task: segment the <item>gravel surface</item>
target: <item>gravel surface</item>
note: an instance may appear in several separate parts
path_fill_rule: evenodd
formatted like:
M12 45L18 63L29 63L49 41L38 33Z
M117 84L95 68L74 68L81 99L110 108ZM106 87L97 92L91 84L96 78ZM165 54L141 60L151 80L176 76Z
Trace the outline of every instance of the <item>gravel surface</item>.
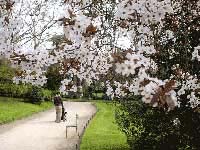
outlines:
M48 111L33 115L33 116L16 122L0 126L0 150L76 150L76 148L79 144L80 140L78 134L81 135L84 131L84 127L88 121L96 111L96 109L91 103L87 102L64 102L65 107L67 112L68 112L67 117L67 122L55 123L55 111L56 110L52 109ZM66 125L74 125L75 123L76 113L79 116L78 121L78 133L76 133L76 128L68 128L68 137L66 140Z

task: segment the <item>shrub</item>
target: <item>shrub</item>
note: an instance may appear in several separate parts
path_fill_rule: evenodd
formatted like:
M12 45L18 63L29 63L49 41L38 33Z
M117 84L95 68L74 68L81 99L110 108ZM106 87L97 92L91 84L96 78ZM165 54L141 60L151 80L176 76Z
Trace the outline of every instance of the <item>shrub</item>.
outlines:
M77 92L69 91L68 90L68 94L62 95L62 97L71 99L75 99L80 98L81 95Z
M36 103L42 100L49 101L51 101L51 96L52 98L53 92L50 90L44 89L39 87L33 86L29 84L19 84L19 85L11 83L0 83L0 96L12 97L19 98L24 98L26 102ZM38 95L38 99L37 97Z
M53 93L51 90L45 89L43 89L41 90L43 98L45 101L51 101L51 100Z
M102 100L103 98L103 93L99 93L95 92L96 93L92 93L92 98L96 100Z
M13 97L20 98L18 97L23 98L24 98L28 96L29 94L30 96L30 90L31 92L32 86L30 85L26 85L22 84L18 85L11 83L0 83L0 95L3 96Z
M29 102L33 103L34 104L41 104L43 95L42 94L42 88L41 87L33 86L32 90L29 97L28 98Z
M127 136L128 142L132 150L158 150L162 149L171 150L197 150L200 146L200 125L199 127L200 121L200 113L196 112L190 108L184 108L175 109L174 111L166 112L157 108L153 108L141 102L140 97L134 97L134 99L122 102L118 104L118 108L116 112L116 119L121 129Z

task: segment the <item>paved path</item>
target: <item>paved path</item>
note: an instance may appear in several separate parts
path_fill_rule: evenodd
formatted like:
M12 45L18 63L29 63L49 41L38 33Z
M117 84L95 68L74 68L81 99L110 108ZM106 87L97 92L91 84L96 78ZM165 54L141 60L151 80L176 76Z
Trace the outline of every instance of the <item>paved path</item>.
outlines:
M79 141L75 128L68 128L68 136L67 140L65 132L66 130L66 125L75 124L75 120L76 112L79 116L78 123L78 130L79 134L81 134L86 123L96 111L96 109L91 103L85 102L65 102L64 104L66 109L68 113L67 117L68 121L67 122L57 123L54 122L55 118L55 111L54 109L44 112L35 115L29 118L22 120L6 125L0 126L0 150L75 150L77 145Z

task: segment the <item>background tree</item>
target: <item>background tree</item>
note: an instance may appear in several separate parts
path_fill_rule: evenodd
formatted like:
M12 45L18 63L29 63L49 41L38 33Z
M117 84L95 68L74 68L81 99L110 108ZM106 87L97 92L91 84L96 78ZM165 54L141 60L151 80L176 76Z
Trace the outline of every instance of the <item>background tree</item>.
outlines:
M61 85L61 81L63 80L63 76L60 74L60 65L58 64L54 64L50 66L49 66L46 73L47 81L46 85L45 86L47 89L55 91L58 91Z

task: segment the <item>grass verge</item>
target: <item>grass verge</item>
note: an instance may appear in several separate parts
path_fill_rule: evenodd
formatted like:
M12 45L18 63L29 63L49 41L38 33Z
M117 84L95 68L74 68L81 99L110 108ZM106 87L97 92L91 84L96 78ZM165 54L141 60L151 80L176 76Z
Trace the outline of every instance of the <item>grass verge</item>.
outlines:
M89 125L84 134L81 142L80 149L83 150L129 150L129 147L126 141L126 137L119 129L115 121L114 113L115 109L115 106L111 103L99 102L95 102L96 107L97 105L98 110L97 114Z
M52 102L44 102L40 105L38 105L27 103L22 102L22 99L12 98L0 97L0 124L8 123L9 122L26 117L31 115L37 112L43 111L52 107Z

